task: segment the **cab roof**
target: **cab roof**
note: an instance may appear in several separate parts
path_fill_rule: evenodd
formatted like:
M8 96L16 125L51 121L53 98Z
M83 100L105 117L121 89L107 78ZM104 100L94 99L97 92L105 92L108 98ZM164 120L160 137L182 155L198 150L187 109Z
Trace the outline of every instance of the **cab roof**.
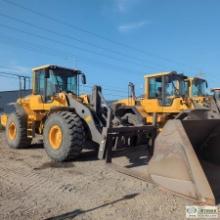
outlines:
M211 91L213 91L220 90L220 88L212 88Z
M189 80L194 80L194 79L206 81L207 80L201 77L196 77L198 76L194 77L188 77Z
M182 74L175 72L177 71L172 71L168 72L162 72L150 74L144 75L144 78L156 77L169 75L173 74L178 75L184 75L181 73Z
M70 71L77 71L74 69L72 69L64 67L59 66L57 65L47 64L45 65L44 65L33 68L32 69L33 72L40 70L47 69L60 69Z

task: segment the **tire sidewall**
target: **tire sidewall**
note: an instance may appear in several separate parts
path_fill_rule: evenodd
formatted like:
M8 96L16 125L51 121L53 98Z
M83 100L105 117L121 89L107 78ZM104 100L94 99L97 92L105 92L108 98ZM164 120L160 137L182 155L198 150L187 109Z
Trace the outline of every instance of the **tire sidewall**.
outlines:
M44 144L45 149L48 155L50 155L51 158L57 161L63 161L68 155L71 150L71 142L68 129L67 130L68 125L67 124L59 114L56 114L56 116L52 115L51 118L50 116L46 122L43 134ZM55 125L59 126L62 132L62 139L61 146L58 148L60 149L53 149L50 144L49 139L49 133L52 126L53 126Z
M21 126L23 126L19 123L21 123L18 118L16 114L14 113L13 113L9 116L6 126L5 134L6 132L6 138L8 145L12 148L16 149L20 145L21 139ZM9 125L12 123L14 123L16 128L16 136L14 140L11 140L8 136Z

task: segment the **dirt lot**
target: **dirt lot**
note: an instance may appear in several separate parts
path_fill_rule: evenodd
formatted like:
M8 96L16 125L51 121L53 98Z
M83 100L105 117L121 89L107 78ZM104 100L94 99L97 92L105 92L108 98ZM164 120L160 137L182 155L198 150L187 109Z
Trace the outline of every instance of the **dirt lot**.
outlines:
M186 200L175 196L167 192L160 192L158 188L140 180L119 173L107 167L103 161L96 160L96 152L84 152L78 160L70 163L60 164L51 163L41 145L37 145L30 149L14 150L8 148L1 132L0 157L0 219L64 219L92 219L96 220L101 219L133 220L144 219L185 219L185 205L189 205L193 203Z

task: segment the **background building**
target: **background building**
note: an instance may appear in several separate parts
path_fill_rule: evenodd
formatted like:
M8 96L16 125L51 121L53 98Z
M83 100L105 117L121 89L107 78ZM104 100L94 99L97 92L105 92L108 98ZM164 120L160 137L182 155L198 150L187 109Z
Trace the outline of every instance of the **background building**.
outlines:
M5 113L11 113L13 110L13 106L17 99L22 96L22 97L27 95L30 94L31 94L31 90L21 90L23 91L17 90L13 90L15 91L1 91L0 94L0 114Z

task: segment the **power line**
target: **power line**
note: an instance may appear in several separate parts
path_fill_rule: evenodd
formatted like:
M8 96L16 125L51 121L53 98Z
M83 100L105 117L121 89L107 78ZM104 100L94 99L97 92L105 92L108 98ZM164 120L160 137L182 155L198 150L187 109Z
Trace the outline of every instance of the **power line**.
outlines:
M0 74L7 75L7 77L11 77L22 78L30 79L32 77L29 76L16 73L5 71L0 70Z
M22 71L21 68L17 67L18 68L14 67L10 67L6 66L0 64L0 68L6 69L8 71L9 69L9 71L13 70L11 71L22 72L29 72L27 71ZM30 70L31 72L31 69Z
M186 64L178 61L178 62L172 59L163 57L157 54L151 52L147 52L137 48L131 46L123 43L121 42L115 41L111 39L98 34L87 30L72 24L66 22L53 17L47 15L29 8L22 5L9 0L1 0L6 3L14 6L32 13L33 14L46 18L52 21L63 25L78 31L89 34L96 37L97 38L107 41L120 46L137 51L138 52L145 55L149 54L149 56L153 56L157 58L158 60L158 58L167 62L175 63L179 65L188 66L188 67L190 66ZM196 69L198 69L197 67Z
M10 77L10 76L17 77L23 77L30 78L30 76L27 76L15 73L2 71L0 69L0 73L3 74L4 74Z
M29 76L27 76L15 73L3 71L0 70L1 77L2 76L6 76L8 78L16 78L20 81L19 82L21 86L21 82L23 79L24 87L26 90L26 82L27 80L30 85L30 81L31 77Z
M113 91L121 93L126 93L124 89L122 88L111 85L105 84L101 84L101 86L105 89L103 90L109 91ZM80 85L83 87L89 88L93 88L93 85L91 83L86 85ZM1 67L5 69L9 68L8 67L1 65L0 66ZM4 70L5 75L6 74L8 74L9 72L6 73ZM22 49L26 49L28 48L24 48ZM96 84L95 82L94 85ZM16 74L17 76L17 73Z
M124 98L128 96L127 93L125 95L119 94L115 92L111 93L113 92L109 93L104 91L106 90L102 88L103 92L104 97L105 96L108 96L117 97L117 99ZM86 90L83 88L81 90L81 94L85 93L89 93L92 91Z
M6 43L3 43L1 39L0 44L9 44L11 47L12 42L8 43L9 38L16 40L15 46L29 51L30 52L37 52L41 54L45 54L51 56L61 57L64 58L69 58L71 57L75 58L75 55L71 54L73 53L65 54L67 53L63 51L58 49L48 47L38 44L35 43L35 44L31 42L31 43L14 37L4 35L6 36ZM98 62L100 65L100 63L110 66L108 67L113 67L113 69L117 69L118 70L120 69L127 73L129 72L133 74L136 72L137 72L137 70L133 71L130 70L132 69L127 69L123 67L113 64L113 65L99 60ZM23 43L26 45L32 46L30 51L30 47L25 47L20 44ZM49 50L50 51L45 51L45 49ZM54 51L54 53L51 53L51 51ZM86 58L90 60L92 59L90 58ZM16 43L20 42L19 44ZM62 53L63 55L60 54ZM140 72L139 70L138 72Z
M1 0L4 2L8 4L14 5L14 6L30 12L34 14L39 16L44 17L52 21L66 26L74 29L75 30L89 34L98 38L100 38L106 41L108 41L114 44L116 44L125 47L137 50L138 51L142 51L140 50L132 47L123 43L115 41L109 38L107 38L105 37L90 31L84 29L77 26L55 18L39 12L34 10L30 8L28 8L24 6L11 1L5 0Z
M124 91L124 88L119 87L107 84L105 84L105 88L106 87L110 89L114 89L122 91ZM97 83L92 83L92 81L89 85L91 89L93 85ZM86 85L88 85L87 83ZM83 84L82 86L84 86ZM127 87L126 86L126 88L127 88Z
M3 45L7 44L11 45L12 43L13 42L7 43L7 42L10 38L16 40L16 43L18 42L23 43L29 46L33 46L31 47L22 47L22 45L21 44L13 44L16 46L29 51L30 52L32 52L32 50L41 54L45 54L51 56L66 58L72 57L74 60L75 56L75 55L71 53L67 54L67 53L61 50L53 48L48 47L43 45L37 44L35 44L31 42L26 41L13 37L7 35L7 37L5 34L6 38L6 43L4 43L0 41L0 44L4 44ZM54 53L50 53L53 51L54 51ZM48 51L44 50L47 49L48 49ZM59 55L62 54L63 54L63 56ZM2 36L4 37L5 36L1 35L0 36ZM3 39L5 38L1 38Z
M17 80L18 78L19 77L8 76L4 74L0 73L0 76L4 78L8 78L6 79L11 78L12 78Z
M128 55L129 54L122 53L119 51L113 50L109 48L105 47L100 47L99 45L82 40L75 37L51 30L35 24L13 17L0 12L0 16L1 16L14 21L17 22L30 26L33 28L37 28L35 29L46 31L46 32L54 34L58 36L73 40L77 41L81 43L86 44L93 47L98 48L105 51L105 52L109 52L114 54L118 56L127 57L133 60L138 60L142 62L147 62L146 59L141 59L141 58Z
M26 31L13 27L3 24L0 23L0 27L1 26L8 29L15 30L15 31L29 35L31 35L38 38L52 42L50 41L52 41L59 44L64 45L68 47L73 47L77 49L78 50L89 53L97 55L103 57L104 55L104 57L118 61L122 61L122 59L119 59L111 56L105 55L105 54L94 51L80 47L74 45L69 43L64 42L50 38L46 37L42 35L36 34ZM141 64L143 63L135 62L127 57L123 57L124 60L128 62L132 62L136 64Z
M31 78L20 74L11 73L11 72L0 71L0 77L7 78L19 79L21 78L26 79L24 78L29 79ZM122 95L117 95L117 93L107 93L103 92L105 93L105 95L117 96L118 97ZM106 89L106 91L110 91L113 92L111 91L115 92L114 91L113 89L112 91L107 89L103 88L104 92ZM84 87L91 88L92 88L92 86L88 86L84 85ZM118 91L116 90L115 90L116 92Z
M108 86L103 85L99 85L101 86L103 91L115 92L118 93L123 94L127 94L127 91L123 90L115 89L109 89L105 88ZM90 88L91 89L94 87L91 85L80 85L84 88L85 87L86 88Z
M117 99L124 98L127 96L123 96L110 93L104 93L104 96L110 96L117 97Z
M125 97L127 94L127 92L125 91L115 89L115 90L106 89L105 86L102 85L101 84L102 88L104 95L106 95L120 98L120 97ZM21 78L25 80L26 79L30 80L31 77L23 75L17 73L2 71L0 69L0 77L5 78L18 79L20 80ZM80 85L84 88L82 89L87 88L93 88L93 86L89 85ZM110 93L106 93L105 91L112 92ZM123 96L122 95L122 94L126 94Z

